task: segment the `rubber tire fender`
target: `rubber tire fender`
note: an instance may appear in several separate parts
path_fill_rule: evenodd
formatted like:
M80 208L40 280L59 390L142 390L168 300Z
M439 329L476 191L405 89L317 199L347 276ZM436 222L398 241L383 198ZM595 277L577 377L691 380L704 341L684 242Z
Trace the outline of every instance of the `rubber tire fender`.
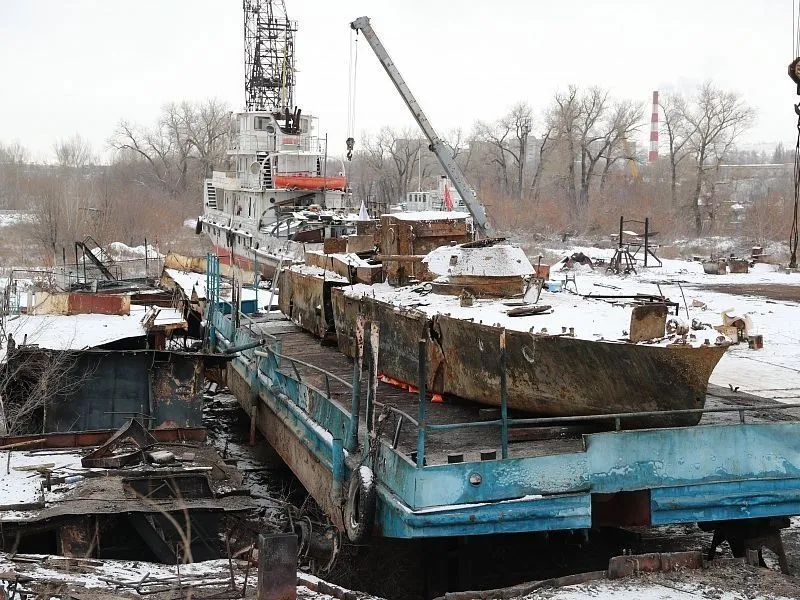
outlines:
M195 234L198 235L202 232L202 229L203 223L201 219L198 219L195 226Z
M373 474L369 467L361 466L353 471L350 480L344 514L345 529L350 541L354 543L360 542L367 538L372 528L375 512L376 498Z

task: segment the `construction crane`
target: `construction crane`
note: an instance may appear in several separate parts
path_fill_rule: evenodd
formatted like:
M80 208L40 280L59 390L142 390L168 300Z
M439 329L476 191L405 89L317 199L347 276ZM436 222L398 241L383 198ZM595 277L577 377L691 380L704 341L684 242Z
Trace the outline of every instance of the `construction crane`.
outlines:
M295 22L289 20L283 0L243 0L245 45L245 82L246 110L288 114L294 110L293 97L295 83L294 38L297 28Z
M639 181L639 171L637 163L635 158L631 150L630 145L627 138L624 133L625 132L620 131L620 134L625 154L632 177L634 181Z
M462 198L472 216L479 237L491 237L492 229L487 219L484 207L479 203L468 184L466 178L452 155L452 150L437 134L393 62L388 53L370 23L370 19L365 16L354 20L351 24L352 29L363 34L376 56L412 114L414 118L429 142L429 149L434 153L449 179Z

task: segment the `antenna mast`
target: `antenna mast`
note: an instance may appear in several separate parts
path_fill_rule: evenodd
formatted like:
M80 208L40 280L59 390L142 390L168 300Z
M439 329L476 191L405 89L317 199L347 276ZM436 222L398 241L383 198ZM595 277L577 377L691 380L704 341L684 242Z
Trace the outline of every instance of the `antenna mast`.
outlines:
M243 0L245 51L245 91L247 111L293 112L294 106L293 94L295 83L294 54L294 35L297 29L296 22L288 20L284 0Z

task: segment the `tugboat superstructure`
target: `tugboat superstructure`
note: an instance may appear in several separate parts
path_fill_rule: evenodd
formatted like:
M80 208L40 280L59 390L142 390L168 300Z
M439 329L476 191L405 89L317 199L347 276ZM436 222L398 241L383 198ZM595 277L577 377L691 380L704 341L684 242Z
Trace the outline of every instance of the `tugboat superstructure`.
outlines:
M319 136L317 119L293 105L294 69L294 35L297 25L288 19L282 2L244 0L245 32L246 111L232 116L228 153L228 171L215 171L204 183L204 212L198 223L198 234L202 231L208 234L221 261L270 276L279 265L301 262L309 244L321 243L325 237L335 237L348 231L345 216L348 207L344 166L331 167L324 139Z

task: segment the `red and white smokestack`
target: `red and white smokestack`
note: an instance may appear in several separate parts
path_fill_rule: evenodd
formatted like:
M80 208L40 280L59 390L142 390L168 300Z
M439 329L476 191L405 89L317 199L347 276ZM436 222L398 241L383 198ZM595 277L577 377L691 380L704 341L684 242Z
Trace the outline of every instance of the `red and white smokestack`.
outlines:
M648 161L650 163L657 161L658 157L659 127L658 98L658 91L653 91L653 101L651 119L650 141Z

